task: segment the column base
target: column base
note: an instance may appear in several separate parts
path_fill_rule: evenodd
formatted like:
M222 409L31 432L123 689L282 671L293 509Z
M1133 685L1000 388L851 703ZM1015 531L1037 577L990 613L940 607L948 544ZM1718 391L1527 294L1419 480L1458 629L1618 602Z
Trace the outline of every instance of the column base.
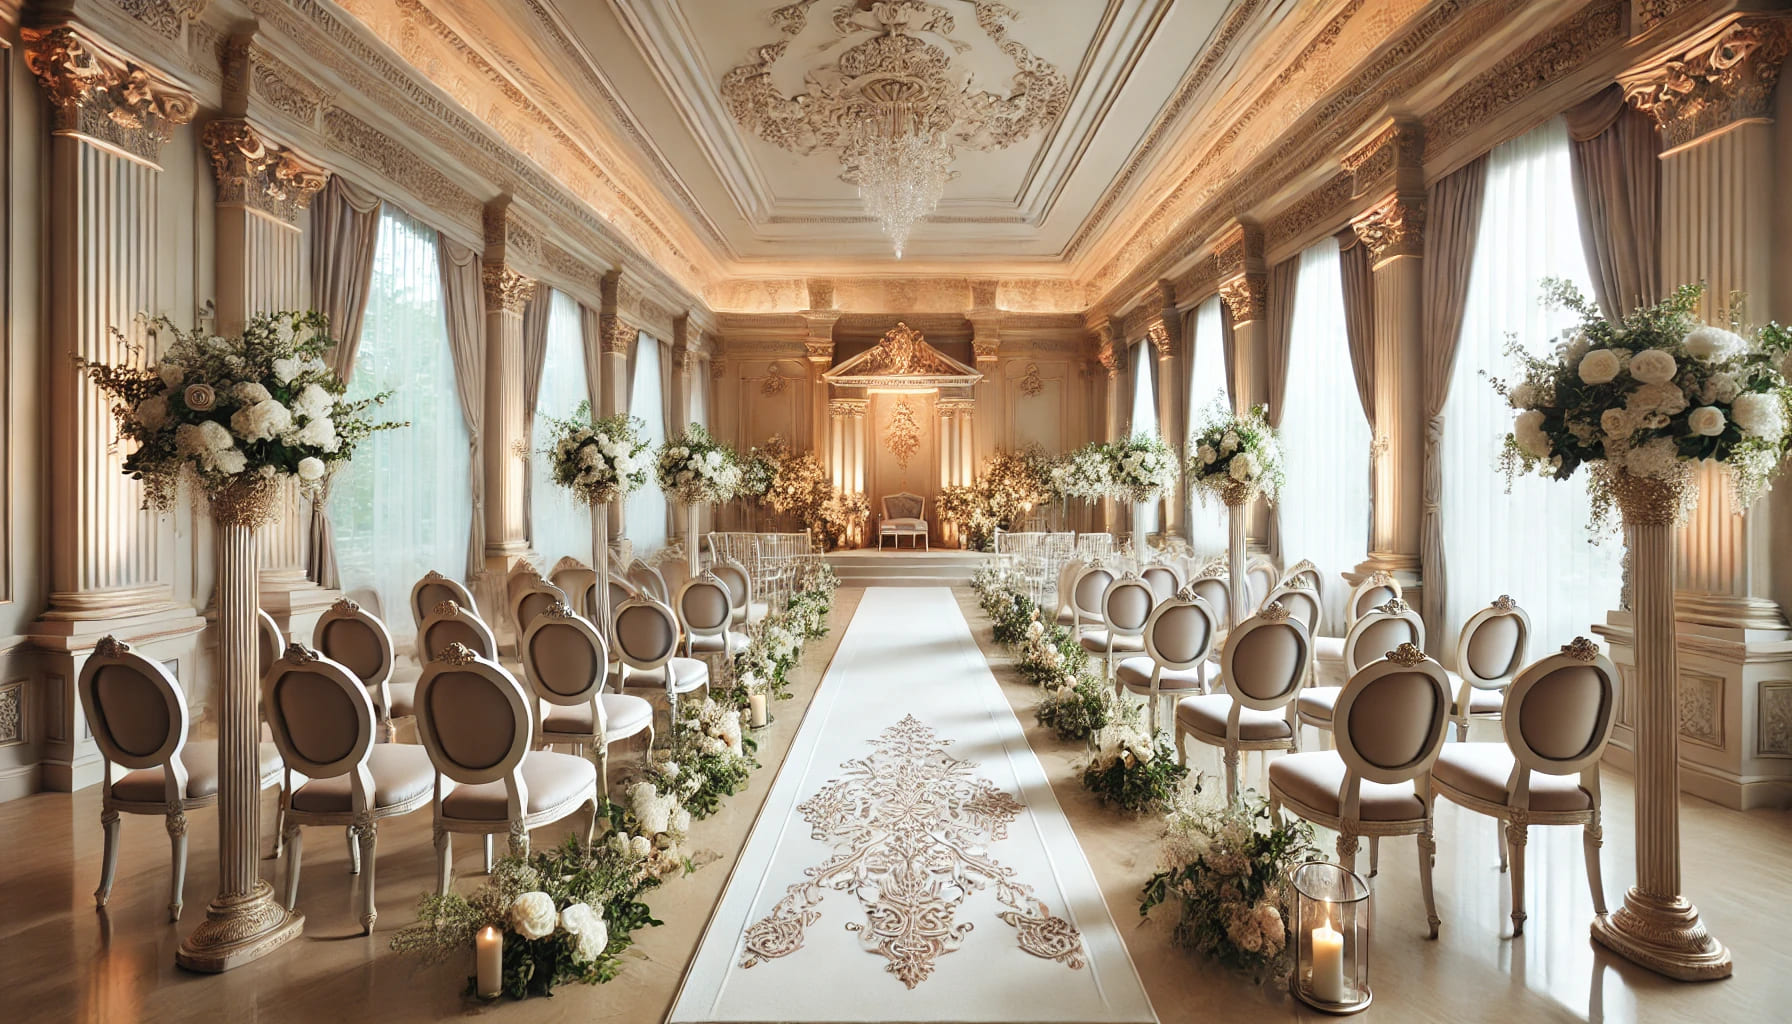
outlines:
M1640 965L1672 979L1686 981L1716 980L1732 976L1733 966L1730 952L1707 932L1695 907L1681 896L1663 900L1631 887L1623 904L1612 916L1596 918L1591 927L1592 938L1607 948Z
M180 945L175 958L178 966L195 972L219 973L247 964L272 952L302 934L303 914L288 911L274 898L271 886L264 880L258 880L251 892L240 897L215 899L206 909L206 919Z

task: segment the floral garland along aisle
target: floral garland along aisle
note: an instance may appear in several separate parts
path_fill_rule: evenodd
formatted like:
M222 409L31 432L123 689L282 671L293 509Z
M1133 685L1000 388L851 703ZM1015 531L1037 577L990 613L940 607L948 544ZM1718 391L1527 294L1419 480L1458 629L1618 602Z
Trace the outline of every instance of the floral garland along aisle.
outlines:
M373 421L368 412L388 399L390 392L354 401L323 358L335 345L324 316L314 311L255 314L236 337L182 329L165 317L137 316L141 345L114 328L111 334L130 360L116 365L76 360L111 401L121 437L134 445L122 461L124 473L143 482L146 506L165 512L175 506L184 480L198 484L216 526L219 689L219 838L220 888L200 926L182 941L175 960L192 970L217 972L257 959L300 934L304 918L279 906L259 872L259 715L256 660L256 531L278 515L280 488L295 480L301 493L319 500L326 481L373 432L405 425ZM153 366L146 358L159 347Z
M795 594L788 607L757 624L754 645L737 654L708 698L680 705L680 723L625 789L625 801L608 805L609 829L586 850L574 837L560 847L498 861L489 877L472 893L425 894L418 902L418 921L393 937L390 948L432 964L463 957L487 928L501 941L501 994L515 999L548 994L562 983L605 983L616 976L636 929L659 924L642 898L668 880L697 870L690 841L693 822L713 815L726 799L746 788L758 763L755 741L743 726L742 713L754 691L789 699L788 678L808 642L823 638L838 579L820 560L802 566ZM477 995L477 976L467 978L466 994ZM762 638L773 651L756 654Z
M1677 643L1674 619L1673 533L1697 505L1700 487L1693 477L1695 463L1710 462L1729 475L1734 510L1744 513L1773 482L1792 442L1787 430L1792 413L1792 331L1771 322L1748 336L1698 320L1701 286L1682 286L1660 304L1637 309L1620 320L1607 320L1572 285L1546 282L1546 298L1577 313L1581 321L1548 356L1529 356L1516 344L1510 349L1522 372L1517 382L1492 381L1517 412L1513 429L1504 440L1502 467L1510 480L1522 470L1564 481L1585 464L1594 529L1601 532L1615 506L1623 521L1630 558L1636 668L1633 695L1638 765L1678 764ZM1595 919L1591 933L1599 943L1653 970L1684 981L1727 977L1732 969L1730 953L1707 930L1680 888L1677 786L1673 772L1643 771L1636 777L1637 880L1616 913Z

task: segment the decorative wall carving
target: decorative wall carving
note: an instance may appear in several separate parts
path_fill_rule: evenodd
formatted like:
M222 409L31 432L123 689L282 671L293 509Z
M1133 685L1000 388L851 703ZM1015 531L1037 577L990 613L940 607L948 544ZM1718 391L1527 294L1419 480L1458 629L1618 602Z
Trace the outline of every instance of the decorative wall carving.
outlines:
M600 345L602 353L626 356L630 346L638 336L639 330L613 313L608 313L600 315Z
M921 429L913 408L905 397L896 401L884 440L885 446L892 454L901 468L906 471L909 461L920 447Z
M1317 188L1305 194L1286 209L1269 220L1265 226L1265 252L1278 251L1301 240L1306 232L1322 224L1340 224L1357 194L1356 177L1347 171L1340 171Z
M65 25L39 29L27 27L22 30L27 66L37 77L52 105L54 132L88 137L154 162L176 126L188 124L197 112L197 99L167 79L114 52L73 27Z
M469 226L482 226L485 203L379 130L342 108L330 107L323 112L322 125L325 137L344 154L367 165L439 212Z
M1245 274L1220 284L1219 295L1229 311L1235 326L1262 319L1266 316L1267 287L1265 274Z
M1036 397L1041 394L1044 389L1044 384L1037 363L1028 362L1023 375L1018 382L1017 387L1021 394L1027 397Z
M1422 256L1425 204L1423 195L1394 194L1379 202L1367 212L1352 220L1351 226L1360 241L1368 248L1372 262L1398 256Z
M1237 222L1215 241L1212 260L1216 276L1223 280L1247 271L1261 269L1260 265L1264 252L1263 231L1255 223Z
M1792 681L1764 681L1759 684L1757 715L1758 725L1757 756L1792 757Z
M1778 19L1743 19L1676 59L1668 59L1624 80L1625 97L1639 109L1651 115L1660 128L1664 150L1675 148L1738 120L1771 117L1774 91L1790 44L1788 22Z
M243 119L223 119L207 123L200 137L210 156L218 186L219 203L243 203L292 224L328 179L328 171L289 149L267 141L253 125Z
M1724 744L1723 724L1724 680L1718 677L1689 672L1682 670L1678 691L1678 726L1681 738L1721 748Z
M481 279L484 290L485 306L488 311L500 310L520 315L535 291L535 281L508 266L494 263L483 263L481 269Z
M811 278L806 283L808 298L808 308L822 310L835 308L835 292L833 280Z
M19 680L0 686L0 747L21 744L26 740L25 725L25 680Z

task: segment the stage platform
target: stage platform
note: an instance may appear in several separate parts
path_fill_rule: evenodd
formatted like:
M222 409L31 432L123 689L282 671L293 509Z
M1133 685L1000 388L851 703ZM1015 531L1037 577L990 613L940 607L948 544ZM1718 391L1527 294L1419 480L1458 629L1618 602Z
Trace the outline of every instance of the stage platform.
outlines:
M875 548L837 550L824 556L839 576L843 586L869 587L876 586L948 587L967 584L976 568L994 557L990 553L958 550L898 550L887 547L881 552Z

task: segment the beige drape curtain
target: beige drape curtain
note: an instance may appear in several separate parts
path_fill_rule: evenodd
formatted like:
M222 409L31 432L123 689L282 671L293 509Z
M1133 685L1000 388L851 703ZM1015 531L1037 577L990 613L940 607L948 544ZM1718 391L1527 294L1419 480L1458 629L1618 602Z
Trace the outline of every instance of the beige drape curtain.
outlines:
M1236 380L1236 352L1235 327L1230 308L1222 298L1220 305L1220 317L1222 332L1221 342L1223 353L1225 382L1227 399L1235 411L1239 408L1240 396Z
M1615 84L1565 113L1571 140L1573 181L1582 238L1597 303L1606 318L1617 319L1641 306L1658 302L1660 277L1659 210L1661 184L1658 134L1648 116L1625 103L1621 89Z
M591 414L594 419L601 415L602 373L602 339L600 311L581 303L580 310L582 344Z
M473 579L482 568L484 543L483 514L484 487L482 426L485 352L483 294L479 253L438 234L438 264L449 340L461 410L468 429L472 508L466 568L467 579Z
M548 331L554 292L549 286L538 284L523 313L522 335L525 441L532 443L548 342ZM532 491L535 460L528 458L524 460L523 501L525 534L534 543Z
M1271 267L1268 275L1265 329L1265 390L1268 420L1272 426L1280 426L1284 413L1292 338L1292 328L1300 259L1298 254ZM1281 508L1279 504L1269 510L1265 545L1272 560L1281 563Z
M1368 248L1357 238L1354 230L1347 229L1336 236L1340 247L1340 259L1347 337L1356 389L1372 435L1375 427L1374 372L1373 277Z
M670 343L647 339L658 345L659 381L662 415L665 431L665 437L669 440L682 434L686 430L685 411L677 406L675 388L677 375ZM684 536L684 525L682 519L682 508L669 498L666 504L666 536L669 543Z
M1424 307L1422 317L1424 399L1427 424L1424 457L1420 554L1423 594L1421 614L1428 627L1429 647L1450 642L1443 634L1447 579L1440 508L1443 483L1441 444L1445 427L1443 414L1458 348L1482 212L1487 163L1484 155L1433 184L1428 195L1423 270Z
M1137 349L1143 348L1143 341L1135 345L1119 340L1118 344L1126 364L1121 376L1122 386L1118 395L1114 396L1114 400L1120 403L1120 415L1114 419L1119 423L1120 437L1129 437L1133 430L1133 410L1142 359Z
M375 194L333 175L312 205L310 267L313 307L326 316L337 345L326 357L333 371L346 383L352 376L369 294L379 228L381 199ZM340 589L340 574L336 559L333 529L327 510L329 483L311 504L307 543L307 576L328 589Z

